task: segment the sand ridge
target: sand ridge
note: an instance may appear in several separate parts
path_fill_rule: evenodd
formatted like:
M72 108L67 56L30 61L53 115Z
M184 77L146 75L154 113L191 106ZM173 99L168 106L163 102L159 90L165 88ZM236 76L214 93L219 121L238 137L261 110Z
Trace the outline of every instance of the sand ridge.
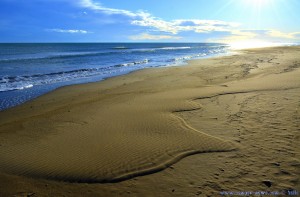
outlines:
M39 137L29 139L25 136L18 139L19 143L10 142L2 145L0 153L1 160L0 165L1 169L9 173L49 179L77 182L113 182L140 175L151 173L165 168L185 156L202 152L226 151L233 150L234 146L230 143L197 131L189 126L171 112L197 109L201 107L195 103L186 99L196 95L197 89L184 89L174 91L160 92L149 95L140 93L120 95L103 100L101 99L90 102L68 106L69 110L52 113L47 113L31 118L18 121L19 126L16 130L16 122L11 123L18 136L35 134Z

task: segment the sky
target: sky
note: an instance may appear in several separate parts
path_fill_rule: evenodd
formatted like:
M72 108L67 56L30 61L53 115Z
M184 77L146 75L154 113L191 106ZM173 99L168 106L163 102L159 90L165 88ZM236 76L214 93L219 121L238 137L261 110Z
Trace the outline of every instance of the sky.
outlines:
M70 0L0 0L0 42L212 42L233 43L246 42L250 43L261 42L273 42L296 43L300 42L300 0L185 0Z

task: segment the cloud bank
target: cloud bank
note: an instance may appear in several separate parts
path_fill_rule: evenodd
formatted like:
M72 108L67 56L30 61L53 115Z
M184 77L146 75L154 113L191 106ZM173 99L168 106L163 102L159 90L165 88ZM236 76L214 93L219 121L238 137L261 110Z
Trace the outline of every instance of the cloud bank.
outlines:
M147 31L148 31L176 34L187 31L192 31L198 33L207 33L215 31L225 32L229 32L233 28L240 25L237 23L218 20L209 20L187 19L182 19L167 21L154 16L146 11L140 11L134 12L126 10L120 9L109 8L101 5L101 4L96 2L92 0L79 0L78 5L84 8L90 9L98 12L110 15L121 15L130 18L130 24L136 26L145 27ZM171 35L160 36L160 37L153 35L151 36L146 33L142 33L144 34L129 37L137 41L137 38L143 38L147 39L152 38L156 40L159 38L171 39ZM178 39L178 36L173 36L173 38Z
M211 20L189 19L164 20L155 16L154 16L146 11L135 11L137 12L121 9L109 8L102 5L94 0L81 0L77 2L78 6L95 11L96 12L108 15L120 15L129 19L129 25L144 27L144 32L127 37L131 40L162 40L166 39L178 40L184 38L184 37L176 35L186 32L192 32L198 34L206 34L218 32L223 32L227 36L220 36L217 38L210 38L205 41L213 42L223 42L228 43L241 40L248 40L262 38L276 39L280 38L286 40L300 40L300 32L283 33L277 30L244 30L241 28L241 24L234 22L230 22L219 20ZM88 33L83 30L76 30L80 33Z

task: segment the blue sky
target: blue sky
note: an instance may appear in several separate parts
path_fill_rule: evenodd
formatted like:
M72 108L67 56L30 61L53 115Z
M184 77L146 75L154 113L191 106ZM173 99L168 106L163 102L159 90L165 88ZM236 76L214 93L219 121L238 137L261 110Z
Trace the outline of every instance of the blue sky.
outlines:
M0 42L223 42L227 43L264 41L269 42L300 42L300 0L294 0L190 0L186 1L180 0L59 0L0 0Z

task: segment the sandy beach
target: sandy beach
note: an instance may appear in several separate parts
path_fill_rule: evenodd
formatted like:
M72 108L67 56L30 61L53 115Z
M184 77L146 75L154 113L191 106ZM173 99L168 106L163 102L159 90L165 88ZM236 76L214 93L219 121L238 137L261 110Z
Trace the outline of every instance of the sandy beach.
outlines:
M100 82L63 87L19 106L0 112L0 196L221 196L231 192L237 195L242 192L270 192L275 196L284 196L292 192L299 191L300 159L300 47L275 47L237 51L235 55L189 61L186 66L145 69L121 76L108 79Z

